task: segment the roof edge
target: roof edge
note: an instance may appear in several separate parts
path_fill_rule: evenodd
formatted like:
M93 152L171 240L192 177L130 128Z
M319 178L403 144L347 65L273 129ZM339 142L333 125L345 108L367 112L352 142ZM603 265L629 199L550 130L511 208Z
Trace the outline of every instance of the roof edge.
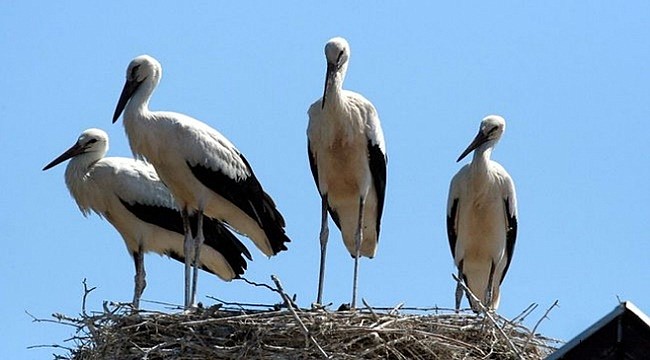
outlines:
M640 319L650 328L650 318L631 302L629 301L623 301L616 306L613 311L612 311L590 326L565 344L559 349L547 357L546 360L555 360L559 359L587 338L599 330L615 318L621 315L628 310L638 317Z

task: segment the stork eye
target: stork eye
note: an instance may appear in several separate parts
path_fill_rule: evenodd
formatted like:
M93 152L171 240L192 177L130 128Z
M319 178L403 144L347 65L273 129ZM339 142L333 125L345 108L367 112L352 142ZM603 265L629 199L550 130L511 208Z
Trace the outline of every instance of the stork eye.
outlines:
M341 63L340 62L344 53L344 51L340 51L340 52L337 59L337 63Z
M138 69L139 71L140 65L135 65L131 70L130 74L130 78L132 79L136 78L137 73Z
M97 142L98 140L94 138L92 139L90 139L87 144L92 144Z

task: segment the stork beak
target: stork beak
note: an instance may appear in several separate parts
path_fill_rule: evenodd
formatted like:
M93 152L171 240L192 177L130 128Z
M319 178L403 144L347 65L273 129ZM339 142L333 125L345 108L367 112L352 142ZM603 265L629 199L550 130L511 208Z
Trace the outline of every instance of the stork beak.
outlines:
M457 162L461 161L464 158L470 153L483 144L489 140L489 137L482 132L484 131L479 130L478 134L476 136L470 144L463 152L459 157L457 160Z
M119 99L114 113L112 122L115 123L119 117L122 113L125 107L132 96L139 87L141 85L142 81L139 82L135 80L131 80L127 79L125 83Z
M323 109L325 105L326 101L326 97L328 88L330 87L336 73L337 69L337 68L336 64L332 64L328 62L327 64L327 68L325 82L324 91L321 104L321 109Z
M49 169L71 158L84 152L84 147L78 144L80 143L76 143L62 154L45 166L42 170L44 171Z

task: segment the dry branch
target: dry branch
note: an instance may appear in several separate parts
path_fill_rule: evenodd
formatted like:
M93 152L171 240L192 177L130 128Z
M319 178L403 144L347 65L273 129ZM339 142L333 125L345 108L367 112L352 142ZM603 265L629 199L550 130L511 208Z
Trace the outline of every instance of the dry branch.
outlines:
M491 311L485 307L482 303L463 282L454 274L452 274L453 277L457 282L479 307L481 311L491 322L494 326L497 331L501 334L504 340L517 357L517 359L523 360L523 358L516 346L512 342L508 336L498 324L493 316Z
M274 275L270 276L276 285L277 289L285 303L285 304L292 315L299 324L302 331L309 341L313 343L325 359L329 359L329 356L327 354L310 333L296 312L293 306L291 301L284 291L284 290L278 278Z
M530 334L526 342L523 347L525 348L527 347L529 342L532 338L536 332L537 329L540 324L544 319L548 319L548 315L553 308L555 307L559 307L559 301L555 300L553 304L547 309L543 315L536 323L533 328L530 332Z

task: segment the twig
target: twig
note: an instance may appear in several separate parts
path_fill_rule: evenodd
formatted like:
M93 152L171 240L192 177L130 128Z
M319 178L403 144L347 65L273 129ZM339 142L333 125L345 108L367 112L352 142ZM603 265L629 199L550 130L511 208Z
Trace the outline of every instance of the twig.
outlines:
M73 352L73 349L71 348L56 344L51 344L53 345L32 345L27 347L27 349L49 348L59 349L63 349L70 352Z
M257 283L253 281L249 280L244 277L240 277L239 279L247 283L256 287L261 287L266 288L274 292L279 293L279 291L271 286L265 283Z
M321 354L325 359L331 359L324 350L310 333L294 309L292 305L291 301L284 291L281 284L279 280L275 275L271 275L271 278L276 285L277 289L285 303L288 309L294 318L298 323L301 329L309 341L310 341L314 344Z
M156 345L150 348L146 349L140 348L137 344L133 343L132 344L145 354L144 355L142 359L143 360L148 360L149 358L150 353L151 353L161 348L163 348L168 345L165 341Z
M164 306L172 310L179 310L184 309L184 307L180 305L177 304L160 301L153 300L149 300L141 299L141 302Z
M238 278L240 279L247 283L256 287L261 287L266 288L281 295L282 297L282 293L276 289L265 283L257 283L249 280L243 277ZM295 307L299 309L299 308L295 302L295 301L288 297L288 295L287 294L287 298L290 303ZM277 304L272 306L273 309L277 310L281 309L282 304ZM294 293L294 300L296 296Z
M372 315L374 319L374 320L378 320L379 318L373 309L366 301L363 297L362 299L362 302L367 309L369 310Z
M424 312L430 312L453 311L454 309L438 307L439 306L427 307L403 307L403 303L396 306L391 307L387 307L375 306L371 308L376 311L388 311L393 310L397 308L401 311Z
M84 292L82 299L82 315L81 320L88 330L94 339L98 339L98 333L96 328L92 320L92 317L87 314L86 308L86 304L87 298L90 293L96 289L96 287L88 288L87 281L85 277L82 282L83 286Z
M242 309L242 310L246 310L245 307L262 308L269 309L273 309L274 305L264 304L254 303L250 303L230 302L208 295L206 297L227 306L235 306Z
M514 352L518 359L523 360L522 356L510 339L500 326L499 326L497 322L486 307L482 303L464 283L454 274L451 275L466 292L479 306L488 319L492 322L494 326L504 339L513 352Z
M392 309L388 314L390 315L394 315L395 314L401 309L404 304L403 302L398 304L394 307Z
M86 317L88 316L86 310L86 303L87 297L90 293L96 289L96 287L93 287L89 289L87 284L87 280L85 277L82 282L84 290L84 294L82 298L82 314Z
M518 315L511 319L509 322L513 324L518 323L520 323L524 321L526 317L528 317L533 311L537 309L538 305L537 303L532 303Z
M544 314L537 322L531 331L526 341L523 346L523 349L527 349L526 348L531 340L535 333L537 328L544 319L549 319L548 315L553 308L557 306L559 308L559 304L558 300L555 300L553 304L546 310Z
M52 316L56 318L58 320L44 319L38 318L33 315L26 310L25 309L25 313L32 318L32 322L38 322L36 323L45 322L50 323L61 324L70 326L74 327L78 327L78 323L77 319L73 319L68 317L64 317L58 314L53 314Z

